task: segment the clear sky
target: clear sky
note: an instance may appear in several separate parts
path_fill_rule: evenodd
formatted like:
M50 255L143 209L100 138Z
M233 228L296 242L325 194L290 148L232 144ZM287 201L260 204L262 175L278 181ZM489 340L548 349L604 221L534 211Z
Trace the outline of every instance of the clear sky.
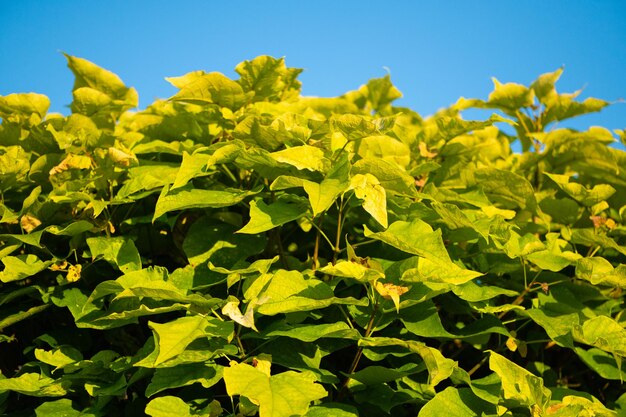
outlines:
M581 97L593 96L611 101L626 97L626 0L422 1L325 1L226 1L177 1L141 0L68 1L0 0L0 95L33 91L48 95L52 101L51 111L68 114L73 78L60 51L88 59L118 74L126 83L138 90L142 108L158 97L168 97L176 91L162 78L180 75L193 70L219 71L236 79L233 69L237 63L261 54L286 57L287 65L306 69L301 78L304 95L334 96L359 87L369 79L390 73L393 81L405 96L396 103L427 115L456 101L459 96L486 98L492 87L491 78L528 84L540 74L566 66L557 88L567 93L585 87ZM590 125L601 125L611 129L626 128L626 103L618 103L597 114L582 118L570 126L581 130Z

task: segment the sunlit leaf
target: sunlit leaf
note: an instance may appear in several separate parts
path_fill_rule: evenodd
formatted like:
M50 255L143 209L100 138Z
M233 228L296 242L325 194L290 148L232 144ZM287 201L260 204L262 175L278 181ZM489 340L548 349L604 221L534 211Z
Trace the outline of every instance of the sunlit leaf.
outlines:
M289 371L270 376L259 370L247 364L233 364L229 367L224 369L224 379L228 395L243 395L259 406L260 417L289 417L295 415L305 415L312 401L326 397L327 393L323 387L315 382L314 376L309 373L300 373Z

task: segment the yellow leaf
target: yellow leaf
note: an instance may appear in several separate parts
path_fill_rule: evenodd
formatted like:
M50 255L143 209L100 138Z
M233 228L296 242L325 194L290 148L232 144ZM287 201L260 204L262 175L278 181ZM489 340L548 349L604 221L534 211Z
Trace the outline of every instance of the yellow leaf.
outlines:
M397 312L399 311L400 296L405 293L410 289L407 287L400 286L390 283L383 283L376 281L375 288L382 297L386 299L390 299L394 302Z
M68 269L68 271L66 279L69 283L75 282L79 280L81 276L82 266L79 264L75 265L71 265Z
M424 142L420 142L418 145L418 146L420 153L421 156L427 158L433 158L437 156L437 153L430 152L427 147L427 146Z
M242 314L238 306L240 301L230 301L225 304L222 309L222 313L230 318L237 323L245 327L250 328L258 332L257 328L255 327L253 313L254 315L254 310L252 305L249 305L247 310L245 314Z
M37 227L43 223L40 220L33 216L29 214L26 214L21 217L20 222L22 229L27 233L29 233Z

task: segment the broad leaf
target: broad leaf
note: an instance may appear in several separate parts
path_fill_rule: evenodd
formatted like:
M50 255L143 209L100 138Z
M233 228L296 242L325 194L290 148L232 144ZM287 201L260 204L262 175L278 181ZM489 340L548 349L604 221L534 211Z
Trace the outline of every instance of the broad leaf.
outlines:
M229 367L224 369L224 381L229 395L243 395L259 406L260 417L290 417L294 415L304 415L307 411L311 402L326 397L327 393L323 387L315 382L314 376L309 373L300 373L289 371L270 376L263 372L249 365L243 363L239 364L233 364Z

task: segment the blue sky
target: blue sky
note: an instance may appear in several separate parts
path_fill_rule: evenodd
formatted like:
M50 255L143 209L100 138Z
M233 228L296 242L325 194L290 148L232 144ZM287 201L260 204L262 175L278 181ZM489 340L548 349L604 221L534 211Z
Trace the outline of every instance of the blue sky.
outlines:
M333 96L357 88L371 78L391 74L392 80L405 96L396 103L427 115L456 101L459 96L486 98L492 87L491 78L528 84L540 74L566 66L558 86L560 91L569 92L585 87L581 97L592 96L614 101L626 96L626 0L516 1L229 1L66 1L0 0L0 95L33 91L48 95L52 101L51 110L68 114L73 78L60 51L86 58L118 74L126 83L139 91L141 108L157 97L168 97L176 91L162 78L180 75L193 70L219 71L236 79L233 68L241 61L263 54L286 57L287 65L306 69L301 78L304 95ZM611 128L626 128L626 103L617 103L598 114L586 116L570 125L581 130L592 124Z

